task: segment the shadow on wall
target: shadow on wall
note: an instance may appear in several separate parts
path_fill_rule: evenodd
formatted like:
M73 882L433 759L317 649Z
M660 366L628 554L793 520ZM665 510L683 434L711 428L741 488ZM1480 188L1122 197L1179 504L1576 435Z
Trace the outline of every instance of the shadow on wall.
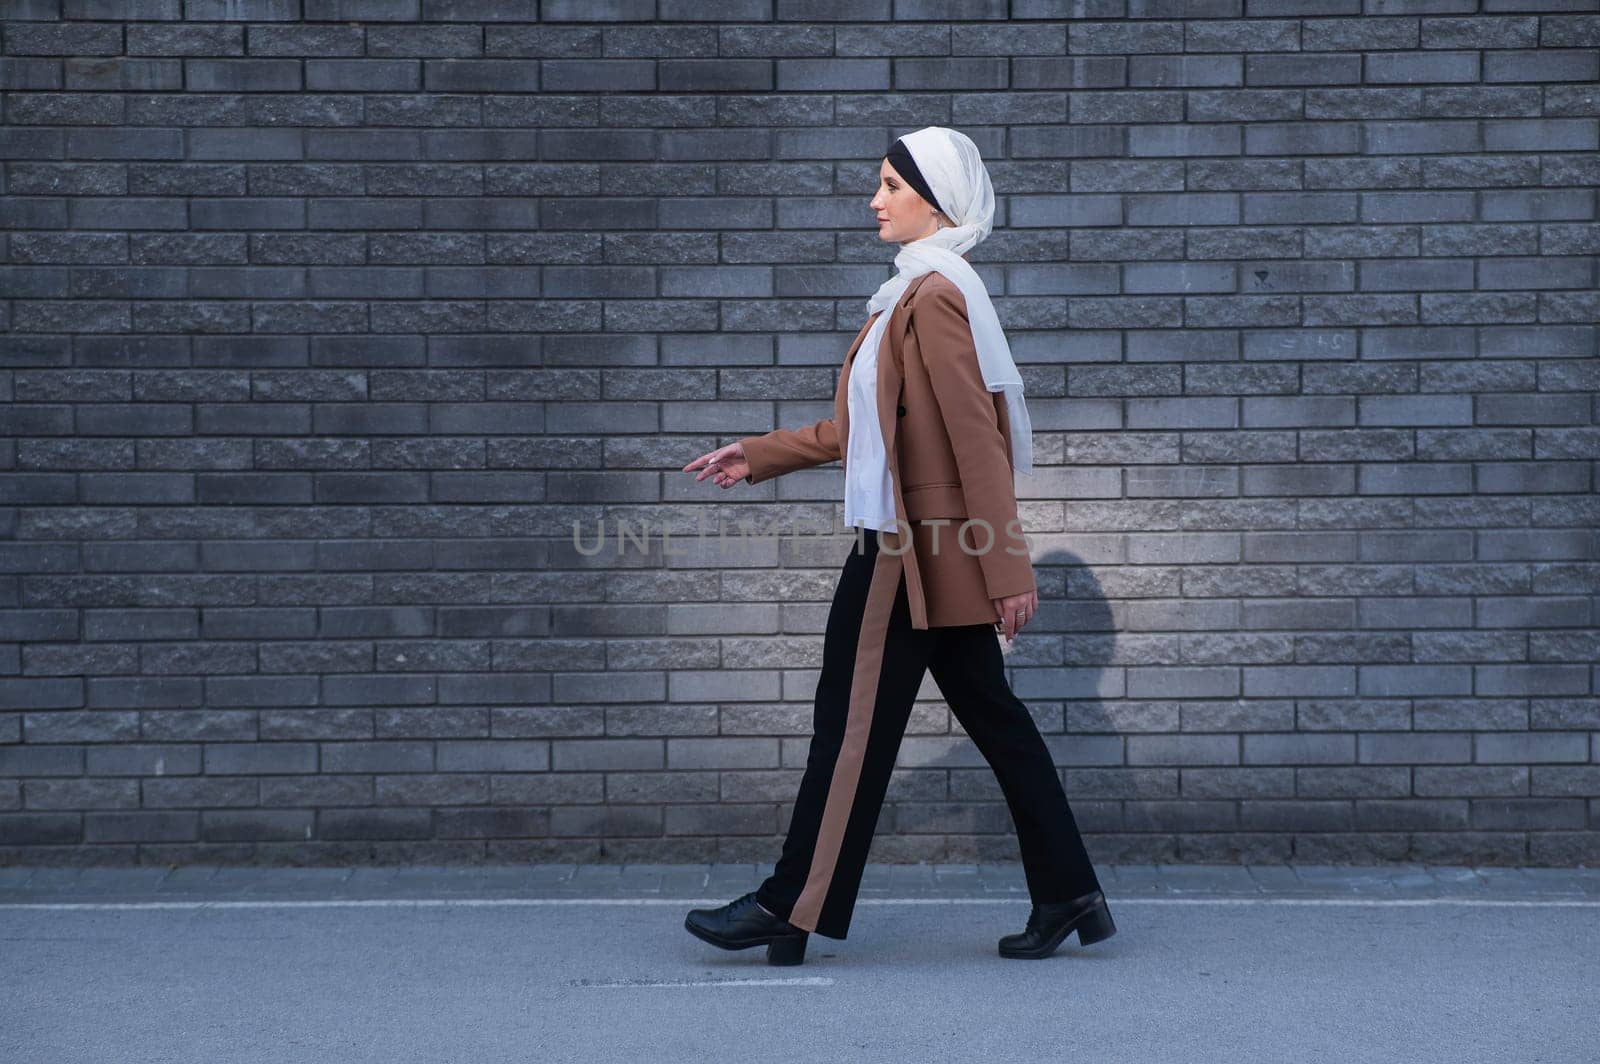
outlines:
M1076 731L1114 731L1101 698L1122 695L1122 690L1106 690L1105 665L1113 659L1116 637L1113 614L1096 574L1080 557L1066 550L1053 550L1033 563L1041 611L1008 651L1008 667L1028 669L1013 681L1014 692L1024 700L1086 700L1073 707Z

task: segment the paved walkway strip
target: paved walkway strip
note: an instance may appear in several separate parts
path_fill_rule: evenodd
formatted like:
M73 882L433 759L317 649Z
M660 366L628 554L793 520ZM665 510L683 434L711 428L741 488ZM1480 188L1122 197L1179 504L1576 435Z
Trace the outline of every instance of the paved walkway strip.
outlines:
M543 865L292 867L194 865L170 867L0 867L0 906L102 907L153 903L266 905L299 902L326 905L409 903L485 904L718 904L746 890L770 873L770 864L648 865L547 864ZM1110 900L1130 903L1187 900L1321 903L1364 900L1392 904L1538 903L1580 905L1600 904L1600 869L1437 866L1409 864L1376 866L1292 865L1105 865L1100 874ZM869 864L861 889L861 904L945 904L1028 899L1020 864L950 865L899 865Z

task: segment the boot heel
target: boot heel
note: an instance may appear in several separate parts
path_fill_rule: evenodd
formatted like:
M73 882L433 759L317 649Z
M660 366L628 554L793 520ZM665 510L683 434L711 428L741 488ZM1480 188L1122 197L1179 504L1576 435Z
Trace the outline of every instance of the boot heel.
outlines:
M1116 929L1108 908L1103 900L1082 917L1077 929L1079 945L1083 946L1109 938L1115 933Z
M802 935L775 939L768 945L767 960L769 965L789 966L802 964L809 934Z

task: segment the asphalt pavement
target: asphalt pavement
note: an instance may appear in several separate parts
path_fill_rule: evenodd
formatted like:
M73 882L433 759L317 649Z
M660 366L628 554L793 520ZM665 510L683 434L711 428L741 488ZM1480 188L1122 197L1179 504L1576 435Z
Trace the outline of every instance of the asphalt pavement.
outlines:
M768 967L763 948L725 953L682 929L686 909L728 901L761 882L770 865L541 865L527 866L304 868L215 867L0 868L0 1061L31 1064L320 1062L681 1061L707 1062L1088 1061L1098 1064L1217 1061L1592 1064L1600 1053L1600 870L1421 866L1103 866L1099 871L1119 933L1087 948L1072 939L1046 961L999 958L995 939L1022 927L1029 905L1019 865L870 865L847 940L811 936L804 966Z

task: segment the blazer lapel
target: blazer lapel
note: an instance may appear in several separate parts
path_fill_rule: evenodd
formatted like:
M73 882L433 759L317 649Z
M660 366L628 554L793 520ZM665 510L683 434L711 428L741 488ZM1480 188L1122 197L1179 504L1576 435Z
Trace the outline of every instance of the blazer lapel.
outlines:
M877 402L880 424L892 476L898 486L899 474L895 447L899 420L897 415L904 372L902 348L904 335L910 324L909 305L916 291L933 271L928 271L913 279L892 309L896 319L891 319L883 339L877 366Z
M898 424L897 411L903 378L900 348L895 332L900 323L892 317L882 339L876 367L876 400L878 419L891 476L897 480L899 475L895 447ZM897 318L903 304L896 304L895 311Z
M836 388L835 405L835 424L841 456L841 463L845 458L847 453L849 432L848 394L849 380L854 357L877 316L875 313L860 330L848 350Z
M881 339L877 367L877 409L892 481L897 518L905 523L905 508L896 452L899 397L903 380L902 340L909 323L908 306L915 291L929 274L925 273L910 282L901 297L887 310L892 316ZM872 314L850 345L836 386L834 422L842 461L847 461L849 430L849 382L855 356L879 314ZM921 584L920 570L914 550L905 550L901 556L906 569L909 605L914 628L928 628L925 600ZM909 522L897 526L909 531Z
M878 347L878 425L883 433L883 451L890 460L890 474L899 479L899 464L894 459L894 434L900 425L896 416L904 368L901 364L901 337L910 321L909 309L911 296L929 275L923 274L913 278L891 308L869 316L851 345L834 391L834 426L838 433L838 457L842 462L850 448L850 372L861 346L879 314L893 314Z
M896 414L903 369L900 356L900 339L892 319L881 340L877 370L877 388L879 419L893 475L898 476L894 447L897 425ZM835 403L835 421L842 461L846 455L849 435L848 385L854 359L865 337L881 311L870 316L853 341L847 353L836 388ZM924 273L911 281L894 306L885 311L902 319L898 329L902 332L908 326L909 317L904 313L915 291L930 274ZM881 357L887 347L892 357L888 359Z

